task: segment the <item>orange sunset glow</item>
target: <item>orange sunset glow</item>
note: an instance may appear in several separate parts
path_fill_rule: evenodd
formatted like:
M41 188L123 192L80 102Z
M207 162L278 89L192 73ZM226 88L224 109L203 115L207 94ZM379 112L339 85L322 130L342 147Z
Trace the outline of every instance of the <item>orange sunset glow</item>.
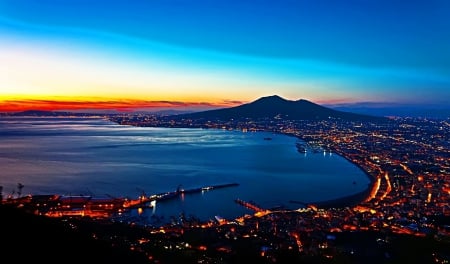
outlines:
M214 103L207 102L171 101L158 101L148 100L126 99L85 98L50 98L48 99L44 98L22 99L9 98L3 99L0 105L0 112L14 112L30 110L56 111L73 110L103 110L107 109L119 111L132 111L142 109L152 109L156 108L160 109L169 108L194 108L198 109L205 108L218 108L235 106L241 102L235 101L221 101Z

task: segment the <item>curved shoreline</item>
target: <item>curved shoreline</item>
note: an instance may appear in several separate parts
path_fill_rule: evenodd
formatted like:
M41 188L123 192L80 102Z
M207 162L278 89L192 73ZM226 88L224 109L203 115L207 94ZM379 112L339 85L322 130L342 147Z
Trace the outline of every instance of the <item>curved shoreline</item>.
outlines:
M337 155L343 158L352 164L357 167L366 175L370 182L365 190L349 195L333 199L308 203L292 201L291 202L307 205L313 205L319 208L327 209L330 208L341 208L352 207L356 206L360 204L368 198L375 182L375 178L371 175L359 164L354 162L341 152L337 152L337 151L333 149L332 152ZM267 132L293 137L302 141L308 144L308 141L304 139L300 136L282 132L261 130L260 132Z
M375 178L371 175L359 164L354 162L347 157L343 153L332 150L332 152L338 155L357 167L369 178L370 182L365 190L359 192L351 195L344 196L339 198L322 201L307 203L312 204L319 208L327 209L330 208L338 208L353 207L360 204L368 198L371 190L375 182ZM281 134L295 137L298 139L308 143L308 141L304 139L299 136L289 134L281 133Z
M313 204L317 207L326 209L333 208L340 208L353 207L358 205L367 198L370 193L370 187L369 187L365 190L352 195L346 196L343 197L330 200L322 201L315 203L311 203Z
M332 149L332 152L338 155L357 167L368 177L369 181L368 185L366 189L357 193L333 199L321 201L305 203L301 202L299 203L314 205L319 208L340 208L353 207L360 204L368 198L375 182L375 178L371 175L360 165L350 160L347 156L342 153ZM285 133L279 131L263 130L254 131L259 132L271 133L286 136L293 137L306 143L309 142L300 136L289 133ZM242 132L242 130L238 129L232 129L235 131ZM193 128L191 127L183 127L186 128ZM211 128L215 129L221 130L217 128ZM211 129L210 127L205 129Z

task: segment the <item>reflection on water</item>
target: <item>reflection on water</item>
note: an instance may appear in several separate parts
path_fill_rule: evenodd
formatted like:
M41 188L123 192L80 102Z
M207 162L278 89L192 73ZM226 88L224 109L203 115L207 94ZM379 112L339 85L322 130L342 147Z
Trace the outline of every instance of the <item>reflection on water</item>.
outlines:
M64 194L90 194L98 196L137 197L144 190L148 195L174 190L181 184L185 189L225 183L239 183L238 187L209 191L158 204L154 211L144 212L155 217L184 214L208 219L216 215L232 218L250 212L234 203L234 199L252 200L264 207L284 206L290 208L297 205L289 204L289 200L310 202L331 199L359 192L366 188L369 180L361 170L338 155L324 155L320 153L298 153L295 144L297 138L271 133L244 133L236 131L170 128L147 128L123 126L100 119L72 118L1 118L0 123L0 165L2 172L0 183L4 195L11 194L19 181L25 185L22 193L43 194L53 193ZM269 137L273 140L263 140Z

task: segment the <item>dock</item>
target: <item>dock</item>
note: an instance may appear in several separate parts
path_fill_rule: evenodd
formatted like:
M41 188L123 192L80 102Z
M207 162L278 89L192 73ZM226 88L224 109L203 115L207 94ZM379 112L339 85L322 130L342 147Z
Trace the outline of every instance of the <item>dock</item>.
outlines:
M259 217L265 216L266 215L272 213L272 211L261 207L253 202L250 202L239 199L235 199L235 202L240 205L246 208L255 211L254 216Z
M199 193L207 191L225 188L230 187L235 187L239 185L238 183L229 183L225 184L220 184L194 188L188 189L184 189L180 186L174 191L170 191L149 196L142 196L138 198L140 199L135 200L131 200L127 207L129 208L144 207L149 207L148 203L160 201L164 201L172 199L177 198L182 195L189 194Z
M32 212L39 215L45 215L51 217L85 217L102 218L109 217L116 213L121 213L126 210L135 209L154 208L156 202L168 200L188 194L200 193L213 190L230 187L234 187L240 185L237 183L229 183L225 184L212 185L189 189L182 189L181 185L174 191L170 191L149 196L142 195L135 199L107 197L100 198L89 195L29 195L14 199L3 200L2 203L20 206L26 208Z

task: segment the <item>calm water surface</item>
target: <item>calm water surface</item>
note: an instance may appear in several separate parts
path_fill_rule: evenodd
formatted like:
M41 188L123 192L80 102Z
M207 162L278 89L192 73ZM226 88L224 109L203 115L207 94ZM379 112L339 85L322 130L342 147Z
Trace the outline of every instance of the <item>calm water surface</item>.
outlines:
M102 197L108 196L136 198L143 193L148 195L175 190L179 186L186 189L225 183L239 183L239 186L186 195L182 198L160 203L146 214L166 218L177 216L182 212L187 216L193 215L203 220L213 219L216 214L231 219L252 212L234 203L235 198L253 201L265 208L280 206L293 209L298 208L298 204L289 203L290 200L309 202L322 201L354 194L367 188L369 180L362 170L338 155L326 153L298 153L295 146L298 139L288 136L263 132L247 133L235 131L171 128L145 128L119 125L102 119L78 118L0 118L0 182L4 195L11 194L19 182L25 185L22 194L89 194ZM273 140L263 140L269 136Z

